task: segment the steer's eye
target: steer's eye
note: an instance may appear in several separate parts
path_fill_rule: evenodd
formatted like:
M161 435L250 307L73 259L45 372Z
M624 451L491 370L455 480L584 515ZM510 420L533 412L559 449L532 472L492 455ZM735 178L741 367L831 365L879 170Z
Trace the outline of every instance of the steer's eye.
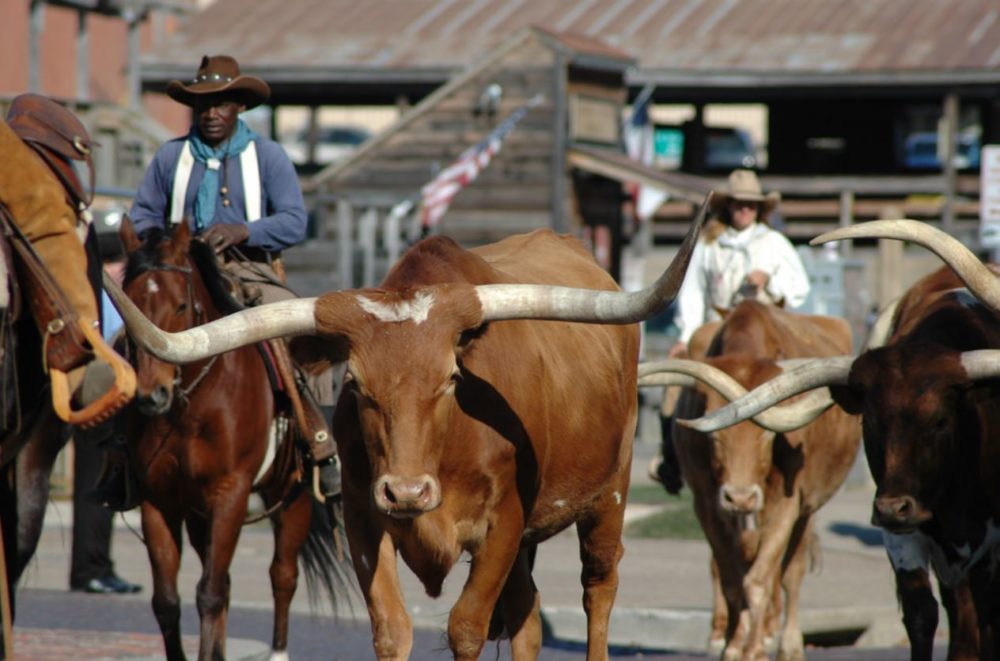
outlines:
M185 314L188 308L188 304L185 302L180 304L177 308L177 315L181 315Z

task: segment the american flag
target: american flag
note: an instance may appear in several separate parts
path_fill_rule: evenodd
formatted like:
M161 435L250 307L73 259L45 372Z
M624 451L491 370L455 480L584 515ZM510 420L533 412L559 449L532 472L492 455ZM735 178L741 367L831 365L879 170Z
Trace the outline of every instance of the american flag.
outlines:
M452 199L464 187L476 179L479 173L487 167L493 157L499 152L503 141L519 121L533 108L544 100L544 95L538 94L516 110L502 122L481 142L465 150L454 163L442 171L430 182L421 188L422 196L421 223L425 231L435 227L448 208Z

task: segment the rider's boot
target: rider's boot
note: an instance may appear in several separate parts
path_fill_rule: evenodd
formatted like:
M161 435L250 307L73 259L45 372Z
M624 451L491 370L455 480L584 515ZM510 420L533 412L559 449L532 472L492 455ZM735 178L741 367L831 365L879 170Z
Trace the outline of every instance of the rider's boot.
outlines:
M105 453L105 464L89 497L112 511L123 512L138 506L141 500L135 474L130 470L128 445L123 430L123 416L119 415L85 432L81 440L85 442L96 442L103 446Z
M649 466L649 476L662 484L667 492L673 495L678 495L683 485L683 481L679 462L671 435L673 417L660 414L661 432L661 456L653 458Z
M271 340L269 343L277 365L287 385L286 390L291 403L296 423L302 437L307 443L313 463L313 489L317 499L322 501L339 498L341 489L340 476L340 464L336 452L336 445L322 410L303 377L293 363L286 343L282 340Z

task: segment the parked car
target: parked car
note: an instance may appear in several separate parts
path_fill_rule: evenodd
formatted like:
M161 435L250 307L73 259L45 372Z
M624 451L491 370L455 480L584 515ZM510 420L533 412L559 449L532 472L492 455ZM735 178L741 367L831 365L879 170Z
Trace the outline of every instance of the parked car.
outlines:
M318 127L314 163L322 165L328 165L344 158L354 151L359 146L372 136L371 132L365 128L357 126L336 125ZM309 127L297 131L292 140L284 142L284 147L292 162L298 165L307 164Z
M918 169L941 169L941 164L938 154L938 137L936 132L916 132L908 136L904 146L904 167ZM966 133L958 135L958 142L954 160L955 167L961 169L969 168L978 169L980 164L980 140L978 135Z
M755 168L757 164L756 154L753 141L748 132L740 128L706 127L705 138L706 142L705 165L707 169L728 171L738 168Z
M758 164L753 140L746 130L733 127L705 127L703 132L705 149L705 170L717 172L728 172L737 168L756 168ZM654 131L655 164L658 168L669 170L689 168L691 156L688 150L693 129L689 122L681 126L657 124Z

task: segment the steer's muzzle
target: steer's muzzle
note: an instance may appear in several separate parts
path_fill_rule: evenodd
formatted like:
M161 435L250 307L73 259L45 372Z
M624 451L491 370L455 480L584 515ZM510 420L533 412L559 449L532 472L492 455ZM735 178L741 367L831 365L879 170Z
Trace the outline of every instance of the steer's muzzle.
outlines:
M156 416L165 414L170 408L172 401L172 395L170 390L164 385L158 385L149 392L145 394L140 392L136 397L137 404L140 412L147 416Z
M875 499L873 508L872 523L891 532L900 533L911 531L931 518L931 513L920 505L914 497L909 495L902 496L880 496Z
M412 518L435 509L441 504L441 488L438 480L427 473L416 477L403 477L386 473L374 481L373 488L373 496L376 507L385 514L397 518Z
M736 486L725 484L720 487L719 494L720 507L725 511L735 514L755 514L760 512L764 505L764 495L760 486L756 484L749 486Z

